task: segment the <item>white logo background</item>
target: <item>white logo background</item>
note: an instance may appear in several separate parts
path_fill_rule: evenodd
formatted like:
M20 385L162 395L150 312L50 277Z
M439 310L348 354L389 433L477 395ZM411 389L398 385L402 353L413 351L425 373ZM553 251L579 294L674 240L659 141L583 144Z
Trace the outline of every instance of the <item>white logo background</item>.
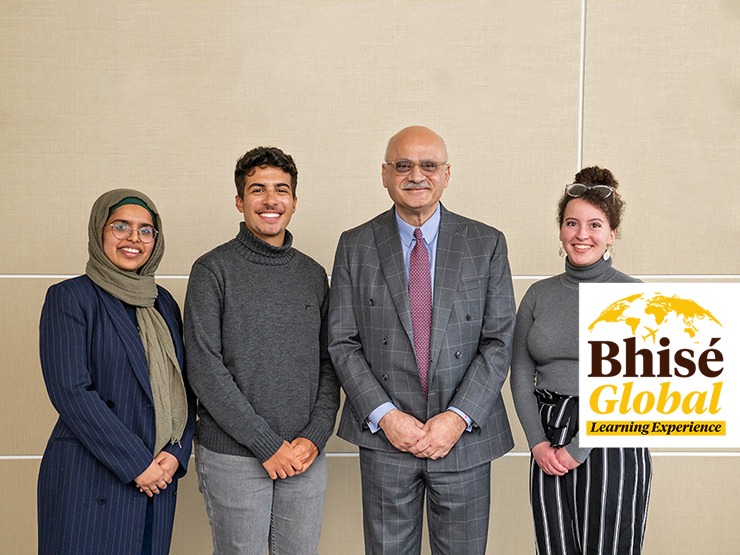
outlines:
M579 343L580 351L579 390L579 424L581 445L589 447L740 447L740 299L740 284L695 283L673 284L664 283L634 284L581 284L579 290ZM675 392L680 393L682 406L690 392L706 392L703 408L708 409L718 382L722 382L717 414L691 412L685 415L681 406L669 414L660 413L657 407L662 385L668 381L668 396ZM619 351L615 358L622 366L619 374L613 377L588 377L592 369L592 345L593 341L611 341L618 345ZM725 435L661 435L654 433L661 427L652 423L682 422L698 424L708 422L725 421ZM588 435L593 422L617 422L650 425L651 433L644 435ZM636 377L625 377L626 355L625 338L635 338L635 351L646 350L652 351L652 371L655 377L640 377L644 371L643 356L634 356ZM685 314L676 314L670 305L650 302L657 295L668 297L674 296L693 301L707 312L703 317L687 318ZM724 369L717 378L706 377L698 369L699 358L708 348L722 352L723 362L707 362L711 370ZM683 350L684 356L693 360L697 368L692 377L677 377L676 372L685 375L689 372L676 363L676 353L682 349L693 351L693 357ZM617 322L598 321L589 332L589 326L599 318L607 307L620 300L642 294L642 296L615 308L605 319ZM591 409L591 398L597 388L607 384L615 386L602 389L596 409L605 412L611 399L615 401L612 413L601 414ZM661 351L668 355L670 377L659 376ZM644 410L651 396L655 402L651 410L643 415L635 411L635 400L637 396L639 410ZM608 374L612 368L611 362L603 361L602 372ZM631 396L625 401L625 385L632 382ZM690 405L695 406L700 396L695 394L690 399ZM660 345L661 338L669 338L669 346ZM673 402L669 399L664 408L670 409ZM713 338L721 338L711 347ZM629 409L624 415L620 407Z

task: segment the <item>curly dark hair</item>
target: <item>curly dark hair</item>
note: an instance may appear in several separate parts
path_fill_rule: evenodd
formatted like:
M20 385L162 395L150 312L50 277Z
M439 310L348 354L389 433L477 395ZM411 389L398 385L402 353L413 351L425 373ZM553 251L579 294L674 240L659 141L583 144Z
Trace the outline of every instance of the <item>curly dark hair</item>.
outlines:
M620 225L625 205L617 190L618 182L610 170L596 166L592 166L583 169L575 175L574 183L586 185L607 185L614 188L614 192L605 199L592 192L588 191L578 197L573 197L564 192L558 204L558 223L561 228L564 220L564 215L567 204L575 198L583 199L603 212L607 217L611 229L616 231Z
M298 171L292 157L276 147L256 147L245 154L237 161L234 176L237 192L240 198L244 199L244 192L246 177L253 175L257 167L271 166L279 169L287 173L291 176L291 186L293 197L296 198L297 179Z

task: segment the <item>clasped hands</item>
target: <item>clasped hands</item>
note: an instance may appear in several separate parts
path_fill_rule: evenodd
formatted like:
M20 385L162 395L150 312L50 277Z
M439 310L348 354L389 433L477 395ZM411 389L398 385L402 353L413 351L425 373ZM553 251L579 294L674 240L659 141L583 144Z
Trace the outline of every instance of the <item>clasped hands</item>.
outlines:
M275 480L279 478L283 479L289 476L293 476L305 472L316 458L319 453L317 446L311 441L305 438L299 437L290 442L284 441L280 448L269 459L263 463L263 466L268 473L271 479Z
M553 447L547 440L534 446L531 451L535 460L542 470L547 474L561 476L580 465L565 448L559 448Z
M166 489L171 482L175 473L179 467L179 461L175 456L162 450L153 460L149 467L134 480L139 490L150 497L160 493L160 491Z
M445 411L429 419L426 423L422 423L414 417L397 409L393 409L380 418L379 425L392 445L401 451L408 452L420 458L438 459L446 456L468 426L465 420L459 415L452 411Z

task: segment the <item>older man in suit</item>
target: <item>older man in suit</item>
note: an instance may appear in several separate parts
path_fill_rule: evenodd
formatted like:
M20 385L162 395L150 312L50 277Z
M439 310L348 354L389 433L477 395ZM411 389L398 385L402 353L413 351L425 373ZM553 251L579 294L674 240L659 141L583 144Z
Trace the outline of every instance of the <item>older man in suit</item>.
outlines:
M438 200L449 183L450 171L445 143L436 133L424 127L408 127L389 139L382 171L383 182L395 207L340 237L333 268L329 319L330 353L346 395L338 436L360 447L366 554L418 554L421 548L422 518L425 492L432 553L484 554L486 546L490 500L490 462L513 448L513 441L500 392L509 368L515 306L504 235L496 229L447 211Z

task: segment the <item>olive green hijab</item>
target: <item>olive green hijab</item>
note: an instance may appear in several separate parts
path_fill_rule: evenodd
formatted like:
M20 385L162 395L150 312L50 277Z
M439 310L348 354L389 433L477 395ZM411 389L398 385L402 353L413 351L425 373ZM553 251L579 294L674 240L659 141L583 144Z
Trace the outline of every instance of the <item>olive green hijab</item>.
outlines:
M136 307L136 314L139 331L145 351L155 410L156 432L155 455L168 444L178 442L183 434L187 419L187 397L171 334L162 316L154 307L158 290L153 276L164 254L164 238L161 219L154 203L143 193L130 189L116 189L99 196L92 208L88 228L88 244L89 258L85 272L95 284L123 302ZM150 258L137 272L123 270L114 265L103 252L103 229L112 208L126 198L136 198L143 202L154 217L154 225L158 232Z

